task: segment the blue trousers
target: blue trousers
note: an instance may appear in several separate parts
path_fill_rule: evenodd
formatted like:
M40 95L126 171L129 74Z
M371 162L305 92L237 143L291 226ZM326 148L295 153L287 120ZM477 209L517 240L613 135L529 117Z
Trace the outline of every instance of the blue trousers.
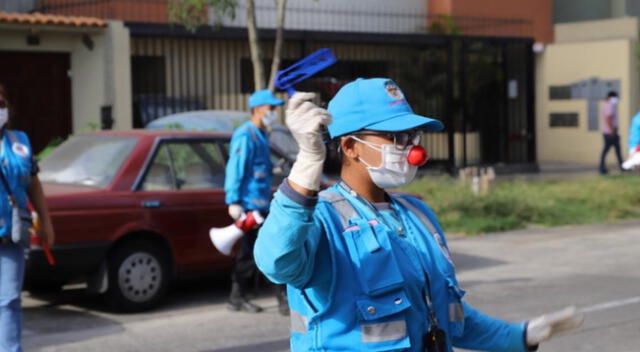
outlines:
M606 156L610 148L612 147L614 148L620 169L623 162L621 154L620 145L620 139L619 135L613 135L603 134L604 140L604 147L601 154L600 160L599 171L602 173L606 173L607 171L605 160L606 160Z
M24 249L22 246L12 243L0 243L0 351L5 352L21 352L21 332L22 326L21 295L24 273L25 264Z

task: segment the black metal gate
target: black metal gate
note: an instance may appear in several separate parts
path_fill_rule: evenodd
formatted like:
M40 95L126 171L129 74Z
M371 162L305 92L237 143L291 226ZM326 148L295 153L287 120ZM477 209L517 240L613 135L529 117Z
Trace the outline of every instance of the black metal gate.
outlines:
M534 96L532 39L472 37L417 34L348 33L288 31L283 55L284 63L292 62L321 47L330 47L336 52L339 62L298 88L322 92L323 101L328 101L343 84L358 77L390 77L396 80L417 113L440 119L445 123L446 132L429 134L424 142L434 161L428 165L440 165L450 171L469 165L502 164L535 164ZM201 109L247 110L246 99L253 89L245 29L200 30L195 34L173 26L128 23L132 37L132 68L135 126L140 127L154 119L172 112ZM267 41L264 53L269 56L273 31L265 30L260 36Z

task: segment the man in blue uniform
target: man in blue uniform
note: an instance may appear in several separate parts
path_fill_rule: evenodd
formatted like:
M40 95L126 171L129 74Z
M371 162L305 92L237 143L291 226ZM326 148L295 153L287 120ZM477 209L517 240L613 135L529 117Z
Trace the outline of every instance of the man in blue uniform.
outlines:
M428 205L415 197L388 193L387 189L407 185L416 174L417 166L426 161L426 154L420 146L421 131L438 131L444 127L440 121L414 114L400 89L391 79L359 79L344 86L331 101L327 112L310 102L314 94L297 92L290 100L286 113L286 123L299 144L300 151L290 174L274 197L269 214L260 232L254 251L257 265L273 282L287 284L291 314L291 351L452 351L453 347L494 351L534 351L540 342L559 332L576 328L583 321L573 307L525 322L512 324L484 315L463 301L464 291L459 287L445 238L435 215ZM321 135L322 125L328 126L329 136L339 142L342 160L341 182L318 194L322 165L326 154Z
M226 168L225 187L225 199L228 206L229 215L235 220L240 219L246 212L255 210L259 211L265 216L268 211L271 197L272 177L272 166L268 138L269 126L277 120L276 107L283 104L283 100L278 99L268 90L260 90L252 94L249 99L249 106L251 110L251 118L237 129L233 134L229 151L229 158ZM246 292L257 272L253 256L253 248L257 234L257 229L243 235L241 248L235 260L232 276L232 286L228 306L230 310L239 311L241 310L256 313L263 309L249 301L246 296ZM277 295L281 313L287 313L286 297L282 288L282 293Z
M630 170L638 168L640 165L640 111L632 118L629 130L629 141L628 139L629 154L628 159L624 162L622 166L624 170Z

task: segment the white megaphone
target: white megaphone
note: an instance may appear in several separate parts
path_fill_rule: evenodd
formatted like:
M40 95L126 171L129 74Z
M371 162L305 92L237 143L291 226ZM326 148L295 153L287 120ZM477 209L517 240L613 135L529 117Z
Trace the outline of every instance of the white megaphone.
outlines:
M235 243L247 232L259 226L264 222L264 218L259 211L252 211L242 215L242 217L234 223L224 228L211 228L209 234L211 240L216 249L227 256L231 254L232 249Z

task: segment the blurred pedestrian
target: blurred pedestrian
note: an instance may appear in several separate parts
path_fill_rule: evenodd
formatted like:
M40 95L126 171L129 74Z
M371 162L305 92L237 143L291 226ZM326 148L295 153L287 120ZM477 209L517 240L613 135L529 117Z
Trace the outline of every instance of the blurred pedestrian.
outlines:
M463 301L464 292L458 285L452 260L441 228L431 208L418 198L404 194L391 194L388 190L406 185L413 180L418 166L426 162L428 155L420 145L423 131L440 131L444 127L440 121L414 114L399 87L389 78L357 79L344 86L329 103L328 111L313 105L313 93L297 93L289 100L285 121L299 145L300 151L289 175L276 194L256 243L255 254L257 266L275 283L287 283L291 313L291 351L452 351L453 347L493 351L532 351L542 341L561 331L577 328L582 321L573 308L519 323L506 323L481 313ZM326 153L322 137L322 126L327 124L330 137L339 143L342 158L341 181L319 194L320 177Z
M272 181L272 167L270 151L268 140L270 126L277 121L276 107L282 105L284 101L275 97L269 90L258 90L249 97L249 106L251 110L251 119L242 125L233 133L229 153L229 160L226 168L225 189L229 215L235 220L240 219L246 212L256 210L261 212L263 216L267 214L271 197ZM257 227L241 237L241 248L235 260L232 276L232 286L228 304L229 309L235 311L262 312L262 308L248 300L247 292L257 272L253 254L254 245L258 231ZM285 286L281 285L276 288L280 314L288 315L288 307L286 299Z
M21 297L25 263L25 247L30 244L30 236L28 216L27 201L31 202L42 224L40 237L49 245L53 245L55 237L53 228L46 204L42 187L37 175L38 167L27 136L24 132L8 129L7 124L16 118L11 113L7 93L4 87L0 83L0 126L1 130L0 155L0 312L0 351L7 352L14 352L21 351L21 330L22 326Z
M628 145L629 151L629 155L627 160L623 164L623 169L628 170L637 169L640 165L640 110L632 119L630 124Z
M601 116L601 121L600 125L604 140L604 146L600 158L599 171L602 175L608 173L606 166L606 157L608 152L611 147L614 147L619 167L622 171L622 163L623 163L620 146L620 138L618 132L618 121L617 106L619 102L618 94L614 91L610 91L602 107Z

